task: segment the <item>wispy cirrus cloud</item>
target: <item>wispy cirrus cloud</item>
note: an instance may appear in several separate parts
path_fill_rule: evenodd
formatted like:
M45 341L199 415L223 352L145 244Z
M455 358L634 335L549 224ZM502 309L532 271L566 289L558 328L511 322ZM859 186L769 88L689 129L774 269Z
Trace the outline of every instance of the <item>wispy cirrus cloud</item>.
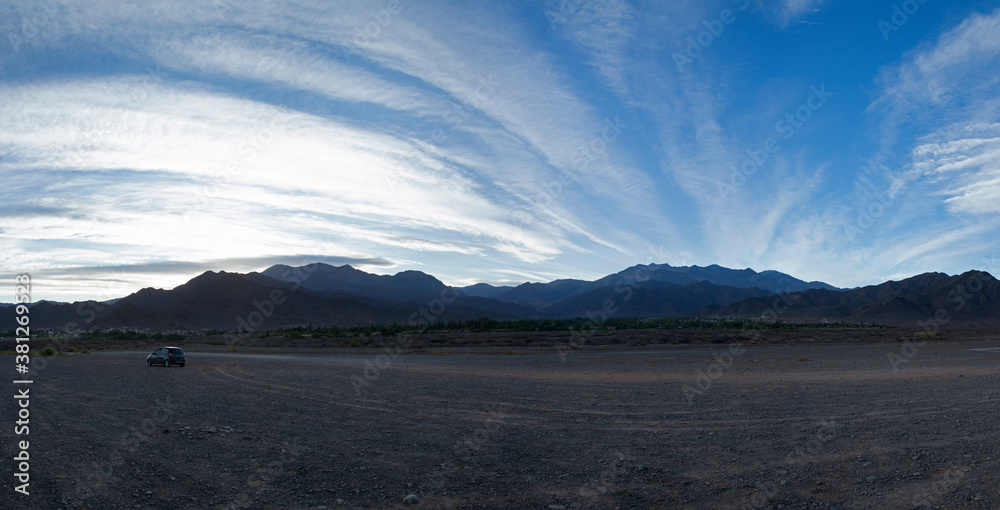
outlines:
M557 13L569 6L571 10L553 20L552 28L576 45L587 56L590 67L595 71L610 91L627 100L631 95L630 76L632 70L629 64L635 59L630 53L639 47L635 31L641 27L634 7L627 0L606 1L588 1L571 4L551 2L547 5L551 13Z
M933 46L916 50L898 65L883 70L884 93L869 107L869 111L882 119L882 134L887 143L895 145L910 161L893 176L899 186L906 184L925 187L942 200L953 213L985 214L998 212L995 192L1000 164L998 157L997 137L1000 130L995 122L1000 110L1000 41L996 36L1000 28L1000 9L988 14L974 14L953 29L942 34ZM891 145L886 145L886 150L893 150Z
M1000 40L995 36L1000 27L1000 10L989 13L972 15L954 28L942 34L931 47L914 50L899 65L886 68L882 75L884 94L873 104L873 108L889 108L895 111L913 114L932 113L935 108L938 116L950 115L957 116L984 107L983 102L993 103L1000 78L990 71L1000 67ZM988 115L996 110L992 109L981 113Z
M339 252L448 252L479 257L490 251L534 264L564 254L624 249L606 235L614 220L584 205L591 199L608 201L651 224L660 223L649 206L653 201L646 176L618 160L623 153L611 146L581 165L580 153L607 131L607 121L578 99L551 69L552 62L526 48L499 50L517 40L513 25L502 33L462 18L432 33L423 28L431 18L441 25L437 9L407 4L375 38L356 36L380 5L357 6L332 17L327 5L307 3L268 22L241 5L221 12L224 28L204 9L169 3L157 9L67 5L57 26L41 41L56 46L70 38L99 41L124 56L147 62L148 75L112 73L96 78L56 78L28 84L6 83L0 144L10 153L0 164L6 171L51 170L59 183L47 189L88 219L102 213L119 227L103 230L97 222L59 215L0 227L16 239L70 242L99 260L103 251L131 247L126 263L164 251L209 260L229 260L240 253L296 253L323 231ZM94 195L95 181L118 171L120 178ZM343 110L370 117L367 123L344 117ZM127 46L106 39L107 30L118 33ZM125 189L141 181L142 192ZM469 48L498 48L486 54ZM279 8L265 3L263 13Z
M955 214L974 215L994 215L1000 213L1000 124L968 124L945 130L950 134L958 136L953 139L922 144L914 148L911 154L913 171L928 183L941 184L935 196L942 197L947 210Z
M507 234L501 226L511 214L479 191L478 185L449 164L425 155L409 141L377 133L348 128L333 121L203 91L164 86L139 107L118 112L106 80L100 84L75 82L43 87L9 88L4 92L18 104L18 115L7 115L0 143L17 148L7 168L58 169L69 179L63 186L84 186L88 177L115 169L129 169L127 178L181 182L189 187L176 190L189 195L185 205L196 207L202 218L225 217L234 207L247 213L256 208L255 219L270 209L297 210L288 199L289 194L301 194L318 202L307 210L358 222L382 222L400 227L433 228L478 236L499 238L503 247L520 246L529 252L553 252L551 240L530 247L524 243L529 237ZM160 206L135 207L142 203L178 203L147 189L142 192L115 190L98 201L100 209L120 212L127 203L135 215L160 210ZM81 134L89 123L103 121L118 125L114 133L92 139ZM109 242L132 235L119 230L104 234ZM66 112L58 125L44 122L55 111ZM405 158L413 175L395 172ZM391 195L382 191L390 178L394 189ZM340 168L365 168L364 172L344 172ZM76 203L80 210L90 209L86 204ZM194 246L177 244L186 249L198 249ZM226 171L235 162L239 168Z
M902 56L855 51L848 42L868 13L872 28L884 9L859 2L850 9L829 9L819 0L680 2L514 2L502 5L374 0L336 4L314 0L230 2L174 1L151 4L139 2L46 3L45 26L14 46L0 37L0 172L6 177L0 216L5 267L46 268L156 264L166 261L234 261L242 257L321 256L384 260L461 280L509 281L514 275L556 277L600 276L639 262L694 263L812 271L798 276L824 279L817 258L881 274L883 263L904 272L959 246L975 250L960 238L948 246L906 240L914 231L974 236L967 222L989 222L996 213L996 40L997 14L974 14ZM732 175L808 97L810 86L826 84L839 95L788 138L758 171L733 186ZM799 48L828 48L827 61L852 69L883 67L878 98L866 112L851 110L856 77L827 71ZM871 189L891 188L896 201L853 241L842 232L870 202ZM30 2L0 5L1 33L38 13ZM873 122L882 142L876 155L856 150L863 121ZM682 74L671 57L697 39L701 54ZM799 21L823 22L826 30L790 30ZM852 276L845 270L833 284L850 286ZM920 12L932 18L939 8L928 3ZM553 22L546 11L567 13Z
M786 27L795 22L801 21L810 14L818 12L820 8L827 0L780 0L775 8L775 14L780 26Z
M680 74L672 59L649 61L647 54L681 51L724 9L750 24L751 13L742 11L740 2L681 2L642 6L643 16L635 16L636 7L632 2L593 3L583 2L552 26L554 31L587 57L590 66L608 90L630 107L643 106L634 115L647 118L657 138L656 164L685 195L684 208L670 209L667 214L683 214L701 226L696 234L705 247L696 253L672 248L675 258L709 258L720 263L745 264L767 250L767 243L790 204L787 196L764 206L750 194L735 195L720 192L720 187L728 187L732 167L745 159L745 151L760 141L744 133L733 133L726 125L719 104L732 101L733 90L727 86L716 86L719 76L730 72L716 66L714 58L704 57ZM698 50L708 55L717 50L714 35L707 46ZM716 38L723 40L729 27L721 22L722 30ZM773 177L764 177L762 172L757 181L773 182ZM753 249L734 251L731 247L735 244ZM549 6L554 12L565 5L553 3ZM675 228L674 238L682 238L681 228Z
M811 222L826 233L809 250L832 252L845 241L844 230L856 232L860 238L849 241L850 250L841 250L827 266L844 265L866 268L873 282L958 264L967 269L982 267L980 252L1000 249L1000 243L987 234L1000 226L1000 158L996 120L999 109L1000 81L996 77L1000 69L1000 47L995 36L1000 26L1000 10L989 13L975 13L931 42L914 49L893 65L884 67L878 79L882 90L866 110L874 124L880 150L873 158L869 171L858 177L856 192L831 214L816 215Z

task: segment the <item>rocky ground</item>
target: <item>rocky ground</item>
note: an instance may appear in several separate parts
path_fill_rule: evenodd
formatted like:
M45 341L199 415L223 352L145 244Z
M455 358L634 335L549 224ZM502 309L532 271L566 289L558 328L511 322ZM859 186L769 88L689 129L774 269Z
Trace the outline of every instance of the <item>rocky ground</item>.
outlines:
M31 376L31 496L15 494L10 483L0 493L0 508L168 509L173 508L534 508L1000 508L1000 337L994 340L900 343L771 342L736 335L717 343L575 348L424 349L351 352L226 353L189 346L186 368L146 367L144 351L104 352L52 358ZM9 398L0 402L3 477L13 480L15 402Z

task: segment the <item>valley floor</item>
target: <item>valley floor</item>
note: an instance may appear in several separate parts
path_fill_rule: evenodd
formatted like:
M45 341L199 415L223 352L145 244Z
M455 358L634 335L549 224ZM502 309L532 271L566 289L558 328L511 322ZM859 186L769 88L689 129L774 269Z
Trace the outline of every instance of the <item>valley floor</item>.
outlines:
M31 388L31 496L14 493L9 483L0 493L1 508L481 508L1000 508L1000 339L904 344L896 341L839 345L751 343L732 336L732 342L702 345L668 344L622 348L456 350L386 351L369 347L365 353L312 349L231 353L188 345L186 368L146 367L144 351L105 352L49 358ZM12 480L14 427L2 427L2 474ZM10 397L0 402L0 416L13 420L17 404Z

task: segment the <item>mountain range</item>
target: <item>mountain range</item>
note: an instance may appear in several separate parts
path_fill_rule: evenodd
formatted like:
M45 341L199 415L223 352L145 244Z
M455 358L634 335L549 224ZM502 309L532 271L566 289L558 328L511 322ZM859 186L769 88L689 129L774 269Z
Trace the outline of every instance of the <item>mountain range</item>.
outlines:
M853 322L873 322L893 325L994 327L1000 325L1000 282L989 273L978 271L970 271L956 276L939 273L926 273L899 281L892 281L877 285L842 291L833 291L826 289L812 289L771 298L751 298L730 305L714 304L692 313L697 316L742 317L763 317L776 315L787 320L835 320Z
M822 282L807 282L777 271L734 270L716 265L675 267L667 264L638 265L593 281L565 279L544 283L525 283L515 287L478 284L466 287L449 287L435 277L419 271L405 271L392 275L375 275L350 267L318 263L295 267L278 264L258 273L207 272L171 290L145 288L123 298L105 302L33 303L30 322L34 328L103 329L124 328L160 331L221 329L225 330L273 328L311 324L318 326L405 323L417 320L436 321L465 320L485 317L500 320L620 316L627 317L684 316L754 318L811 321L834 320L917 326L920 321L935 320L939 326L1000 326L1000 283L989 273L974 271L955 276L935 272L857 289L839 289ZM13 307L0 305L0 330L15 328Z

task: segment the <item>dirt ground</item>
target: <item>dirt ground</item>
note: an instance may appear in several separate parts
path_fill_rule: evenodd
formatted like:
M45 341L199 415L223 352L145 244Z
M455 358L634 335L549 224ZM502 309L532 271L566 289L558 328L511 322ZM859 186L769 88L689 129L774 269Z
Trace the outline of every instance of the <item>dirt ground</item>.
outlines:
M310 348L281 353L218 352L218 348L187 345L187 367L146 367L144 351L104 352L51 358L31 376L31 496L13 492L13 470L15 401L6 397L0 405L4 487L0 493L0 508L170 509L175 508L531 508L1000 508L1000 336L979 335L979 340L904 344L896 341L835 345L825 341L777 342L734 336L709 344L667 343L608 346L436 349L368 348L364 351ZM0 356L0 362L14 364L12 356Z

